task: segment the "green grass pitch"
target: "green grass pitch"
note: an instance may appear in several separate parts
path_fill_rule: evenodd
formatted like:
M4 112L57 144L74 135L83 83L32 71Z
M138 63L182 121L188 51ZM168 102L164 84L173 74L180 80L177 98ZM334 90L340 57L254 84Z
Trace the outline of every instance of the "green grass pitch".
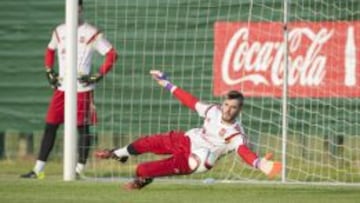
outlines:
M201 184L189 184L171 183L163 181L157 181L140 191L133 191L129 192L121 189L122 182L111 181L107 182L93 181L83 181L63 182L61 176L61 165L55 163L49 164L47 176L46 180L25 180L18 178L19 174L27 171L31 166L32 162L18 162L0 161L0 203L22 203L26 202L43 203L65 203L69 202L84 203L100 202L103 203L111 202L122 203L152 202L157 203L167 203L171 202L178 203L220 203L243 202L249 203L253 202L270 203L282 202L299 203L303 203L312 202L316 203L323 202L325 203L360 202L360 187L352 186L307 186L303 185L257 184Z

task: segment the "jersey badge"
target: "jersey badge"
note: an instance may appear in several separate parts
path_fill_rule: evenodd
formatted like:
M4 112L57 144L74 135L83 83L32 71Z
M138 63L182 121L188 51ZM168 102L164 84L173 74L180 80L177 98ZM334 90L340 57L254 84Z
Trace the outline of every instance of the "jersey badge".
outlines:
M225 133L226 133L226 129L224 128L223 128L219 131L219 135L222 137L224 137Z

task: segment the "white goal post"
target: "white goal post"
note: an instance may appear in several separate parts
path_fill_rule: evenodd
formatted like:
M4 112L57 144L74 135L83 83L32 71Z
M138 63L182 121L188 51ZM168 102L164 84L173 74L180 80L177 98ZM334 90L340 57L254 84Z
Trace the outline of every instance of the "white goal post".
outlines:
M66 44L66 67L67 67L65 75L65 101L64 136L64 164L63 177L64 181L68 181L75 180L75 172L77 148L77 81L77 38L78 16L78 0L66 0L66 37L67 35Z

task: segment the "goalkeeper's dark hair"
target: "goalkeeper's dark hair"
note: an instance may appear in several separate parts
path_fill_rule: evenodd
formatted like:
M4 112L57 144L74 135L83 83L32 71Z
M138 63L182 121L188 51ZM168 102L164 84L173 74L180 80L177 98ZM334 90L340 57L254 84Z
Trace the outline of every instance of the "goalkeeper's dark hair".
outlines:
M79 6L83 6L83 0L78 0L78 4Z
M244 99L245 99L242 93L238 91L234 90L232 90L228 92L225 97L226 99L237 100L239 102L239 106L242 107L244 103Z

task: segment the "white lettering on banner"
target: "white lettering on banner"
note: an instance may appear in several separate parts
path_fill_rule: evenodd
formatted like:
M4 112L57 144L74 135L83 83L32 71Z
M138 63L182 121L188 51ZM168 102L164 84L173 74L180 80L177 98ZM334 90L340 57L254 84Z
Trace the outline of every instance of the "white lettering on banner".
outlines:
M354 33L354 28L353 26L349 26L347 32L347 37L345 47L345 65L344 63L345 69L345 73L344 84L349 87L357 86L356 85L356 47Z
M283 82L284 58L284 49L283 42L268 42L253 41L249 43L249 28L240 28L231 38L226 47L221 63L222 80L229 85L234 85L248 81L257 85L259 84L280 86ZM288 82L289 86L297 85L304 86L317 86L321 84L325 78L327 57L321 54L320 52L325 43L332 37L334 30L325 28L320 29L317 33L308 28L294 28L289 33L289 59ZM305 40L309 40L310 44L304 53L298 53L294 54L294 58L291 57L292 53L298 52L301 46ZM241 78L233 78L231 72L237 73L241 73ZM271 76L267 79L266 73Z

